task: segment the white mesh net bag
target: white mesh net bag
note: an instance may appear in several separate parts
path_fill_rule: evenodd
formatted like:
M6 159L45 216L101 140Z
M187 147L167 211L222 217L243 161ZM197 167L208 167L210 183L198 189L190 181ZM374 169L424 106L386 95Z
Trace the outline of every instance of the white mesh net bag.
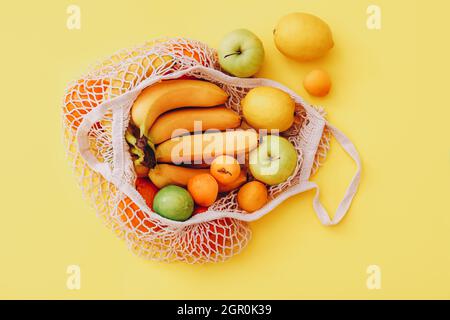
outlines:
M149 259L164 261L181 261L189 263L199 263L223 261L240 252L249 242L252 233L247 222L259 219L289 197L313 188L317 190L313 205L321 222L326 225L336 224L342 219L349 207L358 185L360 177L360 161L355 148L343 134L327 123L321 110L312 107L291 90L273 81L265 79L245 79L230 77L220 71L216 54L214 50L197 41L176 38L151 41L141 46L121 51L95 66L83 77L69 85L63 103L63 121L65 142L68 154L82 190L104 222L117 234L125 240L134 253ZM276 87L290 94L296 103L296 120L291 128L282 134L295 146L298 154L298 162L294 174L284 183L269 188L269 202L261 209L250 214L239 210L237 203L237 191L233 191L219 198L206 212L193 216L185 222L180 222L169 220L153 212L135 188L136 175L125 135L130 119L130 109L134 101L143 89L162 80L183 78L187 77L207 80L216 84L226 91L230 97L225 106L240 113L240 101L251 88L262 86ZM327 152L331 135L334 135L357 164L358 170L332 220L319 202L317 185L309 180L319 167Z

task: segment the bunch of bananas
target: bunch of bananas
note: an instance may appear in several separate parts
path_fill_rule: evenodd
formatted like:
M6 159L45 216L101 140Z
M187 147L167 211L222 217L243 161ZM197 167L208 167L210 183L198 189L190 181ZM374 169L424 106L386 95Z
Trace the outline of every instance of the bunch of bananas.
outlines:
M140 177L147 176L159 189L169 185L186 186L190 178L201 173L209 172L208 163L219 155L225 154L237 157L246 154L258 146L258 134L252 130L224 130L231 129L238 129L241 125L241 116L224 105L228 98L228 94L215 84L206 81L190 79L179 79L163 81L143 90L134 103L131 110L131 124L126 137L133 155L136 172ZM245 169L241 175L232 186L221 186L221 192L226 192L238 187L247 181Z

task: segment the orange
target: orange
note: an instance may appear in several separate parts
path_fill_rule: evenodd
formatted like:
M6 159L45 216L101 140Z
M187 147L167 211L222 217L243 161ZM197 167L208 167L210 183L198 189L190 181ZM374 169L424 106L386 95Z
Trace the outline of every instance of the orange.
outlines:
M187 57L191 58L192 62L190 62L191 65L200 64L207 66L207 59L204 57L199 55L199 48L197 45L190 43L171 43L166 45L167 49L170 51L176 61L181 58L185 59ZM180 65L178 65L173 68L177 69Z
M181 46L183 49L183 53L184 55L194 59L198 62L201 63L201 59L198 53L191 44L187 44L185 45L181 45ZM193 51L195 52L192 52Z
M204 213L208 211L208 207L205 207L196 205L194 208L194 210L192 216L199 214L200 214Z
M241 169L239 164L237 160L230 156L226 155L222 155L214 159L211 165L210 170L212 176L221 184L225 185L230 184L235 181L236 181L240 174Z
M329 92L331 88L332 83L330 77L326 71L320 69L316 69L307 74L305 78L303 83L304 87L308 93L314 96L321 97L326 96Z
M189 244L189 251L198 256L213 256L218 253L226 253L227 248L229 248L233 245L231 238L236 234L238 227L234 219L230 218L224 218L202 223L197 225L188 232L193 233L189 237L191 242Z
M102 103L109 88L109 80L105 79L88 80L80 79L67 92L65 97L63 110L65 118L72 129L76 130L79 126L84 116L101 103Z
M149 168L145 166L141 165L135 163L134 166L136 174L138 178L143 178L148 177L149 172Z
M252 181L242 186L238 193L237 198L239 207L244 210L250 213L255 211L263 207L267 203L268 199L268 194L266 186L262 183L258 181Z
M150 180L149 178L138 178L136 181L135 186L136 184L136 189L144 199L149 208L152 209L153 201L154 198L156 194L159 190Z
M238 188L247 182L247 172L245 168L242 170L241 171L239 177L231 183L225 184L218 183L219 187L219 193L226 193Z
M162 228L151 221L149 215L140 210L138 206L130 199L130 198L126 197L119 202L117 209L118 214L122 222L124 222L126 226L134 231L138 231L144 234L154 232L158 232Z
M189 51L185 49L183 51L184 55L188 56L189 57L193 58L197 61L200 62L200 58L197 52L192 53Z
M212 175L205 173L194 176L189 179L188 183L187 188L190 193L196 204L201 206L208 207L214 203L217 197L218 193L218 184Z

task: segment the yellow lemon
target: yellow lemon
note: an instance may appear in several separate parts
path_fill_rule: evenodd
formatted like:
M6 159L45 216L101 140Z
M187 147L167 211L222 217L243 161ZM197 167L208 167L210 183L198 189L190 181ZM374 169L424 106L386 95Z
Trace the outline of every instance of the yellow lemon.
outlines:
M277 49L288 57L300 61L310 61L324 56L334 45L332 34L329 26L321 19L313 15L305 13L292 13L282 17L274 31L274 39Z
M287 93L279 89L271 87L256 87L248 92L244 99L241 102L243 115L247 123L251 126L256 129L279 130L280 132L285 131L290 128L294 120L295 102Z

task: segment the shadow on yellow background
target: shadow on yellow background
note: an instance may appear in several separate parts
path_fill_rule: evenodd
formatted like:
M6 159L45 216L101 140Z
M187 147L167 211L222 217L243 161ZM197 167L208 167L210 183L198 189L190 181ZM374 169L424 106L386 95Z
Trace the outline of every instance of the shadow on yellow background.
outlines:
M450 209L449 205L450 155L448 124L448 76L445 70L449 53L447 41L448 23L443 1L332 0L226 1L161 1L131 0L121 4L108 1L77 0L81 10L81 30L67 30L66 25L68 1L43 1L27 4L12 2L0 11L2 109L1 206L0 240L2 256L0 268L0 298L255 298L370 298L450 298ZM321 226L312 209L312 193L301 194L287 201L265 218L252 224L253 239L245 251L226 263L211 265L164 264L146 261L132 255L124 243L102 225L81 195L64 155L61 133L60 103L67 83L82 74L93 62L121 49L161 36L183 36L205 41L215 48L225 33L241 27L251 29L264 41L267 61L258 76L271 78L289 86L312 103L325 106L330 121L344 131L356 145L363 160L363 176L360 190L348 215L340 225L330 228ZM328 56L320 61L304 64L288 60L277 51L272 41L272 29L281 16L292 11L308 11L325 19L333 29L336 46ZM337 144L333 143L327 161L315 178L322 189L322 200L330 211L338 205L355 167ZM333 93L322 99L309 98L301 85L304 75L316 66L328 69L334 81ZM366 28L366 9L371 4L378 4L382 11L382 30L374 31ZM81 290L69 290L66 286L68 264L81 267ZM381 290L369 290L367 268L375 264L381 269Z

